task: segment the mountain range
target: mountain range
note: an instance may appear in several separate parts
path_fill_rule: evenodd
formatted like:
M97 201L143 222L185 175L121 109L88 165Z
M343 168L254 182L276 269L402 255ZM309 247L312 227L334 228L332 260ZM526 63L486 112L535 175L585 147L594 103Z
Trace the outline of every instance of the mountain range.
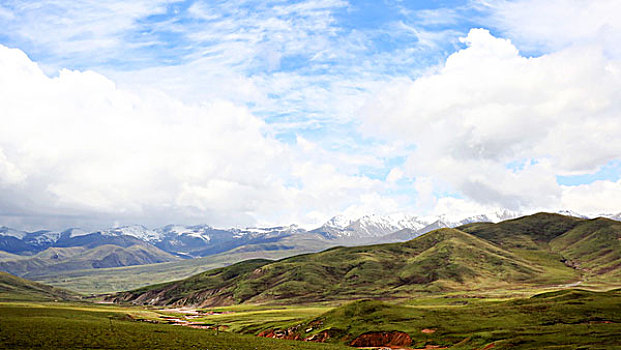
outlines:
M0 270L35 280L43 276L52 276L62 272L172 262L227 253L237 256L275 257L265 252L280 252L275 256L284 257L296 254L317 252L337 245L350 246L407 241L439 228L451 228L478 222L497 222L517 217L519 213L503 210L495 212L462 218L452 218L448 216L424 217L402 214L382 216L378 215L366 215L355 219L337 215L316 229L306 230L295 225L263 228L221 229L205 225L184 226L172 225L151 229L139 225L118 227L104 230L90 231L73 228L62 231L41 230L33 232L27 232L4 227L0 227ZM565 211L561 213L576 217L586 217L579 214ZM621 221L621 214L607 216Z
M548 213L539 213L497 223L468 223L455 228L437 229L405 242L349 247L336 247L317 253L300 255L276 261L261 259L248 260L222 268L210 270L179 281L155 285L113 295L108 300L138 304L206 307L244 303L293 303L370 298L406 297L416 293L495 290L501 288L539 288L547 286L575 285L582 282L618 284L621 280L621 222L603 218L587 219Z

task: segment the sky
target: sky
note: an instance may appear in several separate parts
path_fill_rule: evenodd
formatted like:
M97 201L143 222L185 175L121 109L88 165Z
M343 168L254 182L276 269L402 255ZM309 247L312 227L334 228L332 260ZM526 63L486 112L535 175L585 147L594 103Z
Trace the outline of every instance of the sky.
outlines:
M338 214L354 217L367 214L472 215L502 208L522 212L572 210L589 215L621 212L621 21L621 1L556 0L370 1L323 0L213 1L204 0L68 1L4 0L0 2L0 225L24 229L110 226L141 224L152 227L172 223L234 227L293 224L311 228Z

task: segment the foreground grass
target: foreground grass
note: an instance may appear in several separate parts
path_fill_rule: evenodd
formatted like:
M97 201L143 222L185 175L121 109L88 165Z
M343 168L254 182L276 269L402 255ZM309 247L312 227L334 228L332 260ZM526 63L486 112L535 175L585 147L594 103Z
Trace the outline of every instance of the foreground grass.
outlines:
M333 306L315 304L317 305L305 306L250 306L246 305L242 308L236 306L212 309L206 310L223 314L215 314L198 319L206 324L216 326L225 326L229 331L241 333L256 334L263 330L273 328L286 328L319 316L333 309Z
M147 318L157 316L150 311L105 306L58 303L1 303L0 308L0 348L19 349L41 348L46 349L178 349L241 350L272 349L276 350L299 349L347 349L338 345L307 343L269 339L226 332L216 332L212 330L193 329L179 326L132 321L130 315Z
M621 290L598 292L574 289L542 293L528 297L506 294L504 298L456 293L383 302L375 300L357 301L343 304L275 305L241 305L204 309L208 313L191 321L218 327L221 331L188 328L182 326L134 321L139 319L163 322L165 314L183 318L184 313L179 310L164 310L71 302L20 302L0 303L0 348L19 349L35 348L58 349L200 349L218 350L273 349L352 349L344 346L360 335L371 332L406 332L413 340L412 348L439 346L454 349L483 349L493 345L495 349L621 349ZM260 331L268 329L286 330L296 328L303 338L323 332L330 333L329 344L322 344L255 337Z
M359 335L371 332L406 332L413 340L413 347L439 346L454 349L481 349L493 344L495 349L621 349L621 291L597 292L582 290L566 290L538 294L531 297L516 296L509 294L510 298L482 298L478 295L458 294L424 297L385 302L373 300L353 302L337 307L327 305L316 307L274 307L266 310L264 306L253 309L247 306L241 310L230 308L219 308L212 311L228 311L233 313L206 316L201 320L212 325L224 325L235 331L255 334L264 329L296 329L303 338L323 332L330 333L329 343L348 344ZM309 316L305 321L298 321L305 313Z
M528 298L499 301L468 300L464 298L446 298L443 302L439 298L435 306L419 306L415 303L398 305L372 301L355 302L333 310L318 318L323 324L317 331L327 329L337 338L348 341L363 333L375 331L399 331L409 333L416 346L422 348L429 345L447 346L456 349L482 348L494 344L494 349L576 349L581 347L591 349L621 349L621 295L620 291L594 292L579 290L568 290L541 294ZM422 331L431 329L434 333L426 333Z

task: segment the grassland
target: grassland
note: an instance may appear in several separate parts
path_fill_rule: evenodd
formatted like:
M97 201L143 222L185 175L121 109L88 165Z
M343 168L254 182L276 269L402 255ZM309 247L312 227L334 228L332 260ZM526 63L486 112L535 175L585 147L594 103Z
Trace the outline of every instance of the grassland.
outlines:
M605 219L583 220L548 214L538 214L497 224L474 224L455 229L436 230L408 242L357 247L337 247L319 253L300 255L275 261L254 259L207 271L173 282L149 286L107 297L124 306L46 302L0 303L0 348L174 348L241 349L337 349L349 344L363 344L362 339L377 341L394 336L407 341L410 348L498 349L621 349L621 291L618 280L621 257L621 224ZM27 300L57 300L54 288L9 276L4 281L5 301L26 292ZM335 346L262 338L257 335L289 339L318 339ZM211 329L193 329L178 325L160 324L170 322ZM170 263L170 272L181 268Z
M528 297L498 299L464 294L452 294L385 302L374 300L359 301L332 308L328 306L308 307L302 309L287 307L269 309L233 306L214 309L221 312L233 312L206 316L201 319L204 323L228 327L233 331L256 334L268 327L284 333L288 330L293 330L292 336L299 333L302 339L325 332L330 335L329 342L348 344L360 335L376 332L405 332L414 340L411 347L422 348L429 346L448 347L452 349L480 349L493 344L496 349L621 349L621 291L597 292L573 289L543 293ZM300 323L295 316L305 312L310 316ZM327 309L331 310L317 316L312 315Z
M229 332L217 332L213 330L195 329L179 326L133 321L133 317L158 317L153 313L146 310L95 305L58 303L0 303L0 348L19 349L175 349L244 350L269 349L278 350L307 349L311 350L348 349L341 345L308 343L261 338L250 335L242 335Z
M221 350L228 349L348 349L347 345L361 335L382 332L399 332L407 334L412 340L411 348L442 347L453 349L488 349L492 345L497 349L621 349L621 290L601 292L573 289L534 294L534 290L522 289L479 293L456 292L383 301L369 300L291 305L267 305L245 304L194 310L133 307L75 302L0 302L0 348L23 349L37 348L52 349L168 349L179 348ZM325 333L329 335L325 344L257 337L259 333L267 330L284 333L304 339ZM196 329L169 324L171 317L188 320L211 329ZM40 300L49 300L42 294L33 294L32 298L44 296Z
M73 300L77 299L77 295L66 290L42 284L17 277L4 272L0 272L0 302L7 301L38 301L61 300Z

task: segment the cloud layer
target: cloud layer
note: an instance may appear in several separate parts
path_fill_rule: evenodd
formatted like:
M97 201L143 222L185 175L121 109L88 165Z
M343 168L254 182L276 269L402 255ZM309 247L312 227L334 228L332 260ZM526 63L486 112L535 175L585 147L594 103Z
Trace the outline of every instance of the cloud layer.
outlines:
M438 70L414 81L399 81L388 88L366 109L366 122L364 129L369 135L405 139L417 146L405 167L409 176L425 176L435 179L438 186L446 186L476 202L516 209L560 207L561 203L575 208L579 201L573 202L564 197L567 191L557 184L556 176L595 173L601 167L621 157L621 140L618 136L621 131L621 64L606 56L601 47L593 46L573 47L534 58L523 57L509 40L494 37L485 29L473 29L464 40L467 48L452 54ZM618 200L610 200L594 204L590 210L618 210Z
M499 0L414 3L319 0L249 2L177 1L94 2L61 0L50 2L12 0L0 3L0 225L24 227L108 226L116 222L158 225L172 222L205 223L221 226L296 223L315 225L338 213L357 215L405 211L420 214L474 214L500 207L525 211L571 209L590 214L621 211L621 61L619 1L535 0Z
M117 88L113 82L98 73L62 70L57 77L49 78L21 51L0 46L0 125L0 183L3 193L0 204L6 217L34 220L31 216L65 216L65 220L86 221L90 215L104 220L134 220L148 224L161 224L172 221L207 222L218 225L250 225L258 221L279 222L303 222L322 220L365 195L380 190L380 183L346 169L347 163L357 161L322 150L310 142L301 140L295 145L285 145L267 134L265 121L252 115L247 109L223 100L201 105L189 105L163 94L150 91L128 91Z

